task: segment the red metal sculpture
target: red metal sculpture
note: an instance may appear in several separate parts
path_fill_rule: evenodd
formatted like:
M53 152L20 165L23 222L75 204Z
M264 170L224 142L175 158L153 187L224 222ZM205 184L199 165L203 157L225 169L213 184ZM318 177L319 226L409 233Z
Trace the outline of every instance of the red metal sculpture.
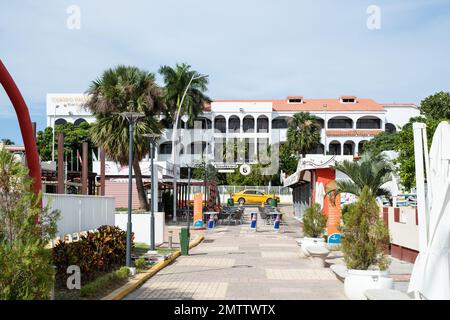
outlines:
M41 177L41 170L39 156L33 130L32 124L27 106L19 90L10 74L0 59L0 82L4 88L10 100L14 107L16 113L20 128L24 144L29 175L33 178L33 184L35 193L37 194L42 190Z

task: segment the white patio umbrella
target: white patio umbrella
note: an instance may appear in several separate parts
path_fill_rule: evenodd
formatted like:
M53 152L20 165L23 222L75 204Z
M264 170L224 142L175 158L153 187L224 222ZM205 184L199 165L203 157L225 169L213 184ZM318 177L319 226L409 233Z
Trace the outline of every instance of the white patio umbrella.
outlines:
M427 153L425 125L421 124L414 126L415 135L414 137L416 164L416 172L419 224L419 236L420 252L415 262L409 285L408 292L421 293L426 299L450 299L450 145L448 141L450 134L450 124L446 122L441 122L435 132L430 150L429 159ZM424 162L427 174L427 195L425 196L423 169Z
M320 205L320 208L323 209L323 206L325 194L325 189L323 183L316 182L315 187L315 202Z

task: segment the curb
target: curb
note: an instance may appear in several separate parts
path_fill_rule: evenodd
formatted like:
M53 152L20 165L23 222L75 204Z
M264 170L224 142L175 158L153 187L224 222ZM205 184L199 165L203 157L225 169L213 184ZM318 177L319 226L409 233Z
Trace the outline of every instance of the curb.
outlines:
M158 262L154 266L144 273L138 274L132 279L128 280L126 284L119 288L115 290L100 300L122 300L126 296L135 290L143 284L161 270L167 266L171 263L177 258L181 255L181 251L177 249L168 259ZM195 239L190 242L189 247L190 249L196 246L201 243L204 239L204 235L197 235Z

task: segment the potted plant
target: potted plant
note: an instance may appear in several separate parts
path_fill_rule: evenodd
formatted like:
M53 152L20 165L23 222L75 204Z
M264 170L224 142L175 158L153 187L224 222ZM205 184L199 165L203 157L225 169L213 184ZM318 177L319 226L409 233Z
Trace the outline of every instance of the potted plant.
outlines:
M306 209L303 218L303 230L304 236L301 240L301 244L304 255L308 255L310 254L304 249L308 246L312 245L316 245L325 246L325 240L323 236L325 232L325 230L327 223L327 218L322 212L321 206L317 203Z
M341 229L342 233L342 249L348 272L344 282L344 291L348 298L354 300L366 299L364 294L367 289L393 289L393 281L388 272L389 260L385 252L390 240L389 231L387 227L380 218L379 211L380 210L375 198L367 185L363 189L357 202L349 206L344 225Z

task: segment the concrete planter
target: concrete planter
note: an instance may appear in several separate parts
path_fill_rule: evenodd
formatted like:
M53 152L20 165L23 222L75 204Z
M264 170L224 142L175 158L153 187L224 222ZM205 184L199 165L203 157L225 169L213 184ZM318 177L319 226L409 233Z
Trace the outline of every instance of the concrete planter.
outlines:
M347 275L344 282L344 291L347 297L352 300L366 300L365 291L369 289L394 289L394 284L393 279L389 277L389 271L367 270L357 270L351 269L347 271Z
M299 241L303 252L305 256L309 256L309 252L304 249L309 246L319 246L326 247L325 239L323 238L317 238L307 237L303 237Z

